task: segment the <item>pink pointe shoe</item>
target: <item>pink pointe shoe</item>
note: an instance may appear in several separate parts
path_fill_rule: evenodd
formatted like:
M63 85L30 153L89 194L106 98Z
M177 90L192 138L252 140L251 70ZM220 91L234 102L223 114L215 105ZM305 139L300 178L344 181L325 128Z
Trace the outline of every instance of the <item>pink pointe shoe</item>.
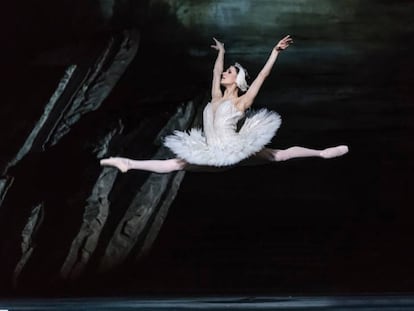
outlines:
M331 148L327 148L320 152L320 156L323 158L327 159L341 156L349 152L348 146L344 145L340 145L340 146L333 147Z
M121 171L123 173L125 173L129 168L129 160L125 158L117 157L112 157L108 158L100 160L100 164L103 166L111 166L115 167Z

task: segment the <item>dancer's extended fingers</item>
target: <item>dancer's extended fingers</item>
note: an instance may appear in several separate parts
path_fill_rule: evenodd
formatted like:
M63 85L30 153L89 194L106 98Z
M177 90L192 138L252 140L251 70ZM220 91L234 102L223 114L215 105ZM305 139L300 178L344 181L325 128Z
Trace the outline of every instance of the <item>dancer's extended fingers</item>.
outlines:
M215 45L211 45L211 47L217 50L224 50L224 43L221 42L217 40L217 39L213 37L214 42L215 40Z
M276 49L282 51L289 47L290 44L294 42L290 36L291 35L288 35L286 36L280 40L276 46Z
M224 47L224 43L221 42L214 37L213 38L213 39L217 45L223 45Z

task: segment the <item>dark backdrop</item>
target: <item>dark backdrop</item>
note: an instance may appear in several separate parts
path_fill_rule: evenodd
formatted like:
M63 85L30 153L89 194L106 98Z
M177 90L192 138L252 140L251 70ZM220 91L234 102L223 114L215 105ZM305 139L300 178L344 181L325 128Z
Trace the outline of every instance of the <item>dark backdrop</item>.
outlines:
M19 145L13 138L23 133L26 126L38 118L38 110L31 102L43 103L48 99L58 78L74 56L82 59L82 46L98 42L100 36L127 28L139 28L141 40L136 58L103 105L101 112L90 112L96 116L121 113L124 108L133 113L162 114L177 103L208 92L215 53L209 48L213 35L225 42L227 63L237 60L247 67L253 77L259 72L274 44L287 33L295 39L294 45L281 54L271 75L262 88L255 105L275 110L282 114L283 124L270 146L281 149L296 145L318 148L343 144L349 145L350 153L338 159L298 159L255 167L239 167L220 173L187 173L153 249L142 261L122 268L111 276L90 276L76 288L78 294L125 293L181 294L192 293L324 293L410 292L414 289L413 252L413 165L414 107L412 94L414 11L413 1L264 1L187 1L156 1L138 4L132 1L101 1L89 6L78 1L47 2L36 5L28 1L10 4L8 10L3 10L4 31L2 64L4 93L2 103L1 160L7 161ZM139 99L164 95L166 104L144 108ZM53 159L56 169L71 161L70 150L63 150L57 162ZM82 131L94 131L103 124L91 117L94 122L82 127ZM82 187L83 183L70 180L71 187ZM97 170L97 165L90 168L76 167L72 170ZM32 192L28 182L26 194Z

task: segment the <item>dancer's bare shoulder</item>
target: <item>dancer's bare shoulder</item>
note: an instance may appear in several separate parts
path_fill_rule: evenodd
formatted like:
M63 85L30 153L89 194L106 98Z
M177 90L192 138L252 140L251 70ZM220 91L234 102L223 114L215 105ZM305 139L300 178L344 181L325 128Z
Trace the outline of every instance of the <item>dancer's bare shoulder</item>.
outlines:
M234 104L237 109L242 112L244 112L246 109L247 101L247 97L246 99L245 95L241 95L236 99L234 100Z

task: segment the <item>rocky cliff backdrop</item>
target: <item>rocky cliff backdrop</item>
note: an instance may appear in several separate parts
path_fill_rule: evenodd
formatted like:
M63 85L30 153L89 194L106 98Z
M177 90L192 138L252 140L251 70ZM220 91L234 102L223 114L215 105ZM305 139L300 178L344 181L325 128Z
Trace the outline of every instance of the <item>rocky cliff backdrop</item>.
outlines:
M414 232L413 189L414 127L413 76L414 1L350 0L243 0L237 1L145 0L47 1L9 1L2 9L1 103L0 192L0 288L3 295L55 295L249 293L315 293L404 292L414 289L413 253ZM274 45L287 33L295 39L294 45L281 54L273 71L256 100L255 108L266 107L280 112L284 123L270 146L281 149L297 145L318 148L348 143L351 152L344 157L330 160L311 158L258 166L245 166L219 172L180 172L161 174L133 171L123 174L114 169L99 167L99 158L118 155L141 159L165 159L173 155L162 146L162 138L173 131L200 125L200 112L208 99L215 53L210 47L213 35L225 43L227 64L237 61L247 67L252 78L259 72Z

